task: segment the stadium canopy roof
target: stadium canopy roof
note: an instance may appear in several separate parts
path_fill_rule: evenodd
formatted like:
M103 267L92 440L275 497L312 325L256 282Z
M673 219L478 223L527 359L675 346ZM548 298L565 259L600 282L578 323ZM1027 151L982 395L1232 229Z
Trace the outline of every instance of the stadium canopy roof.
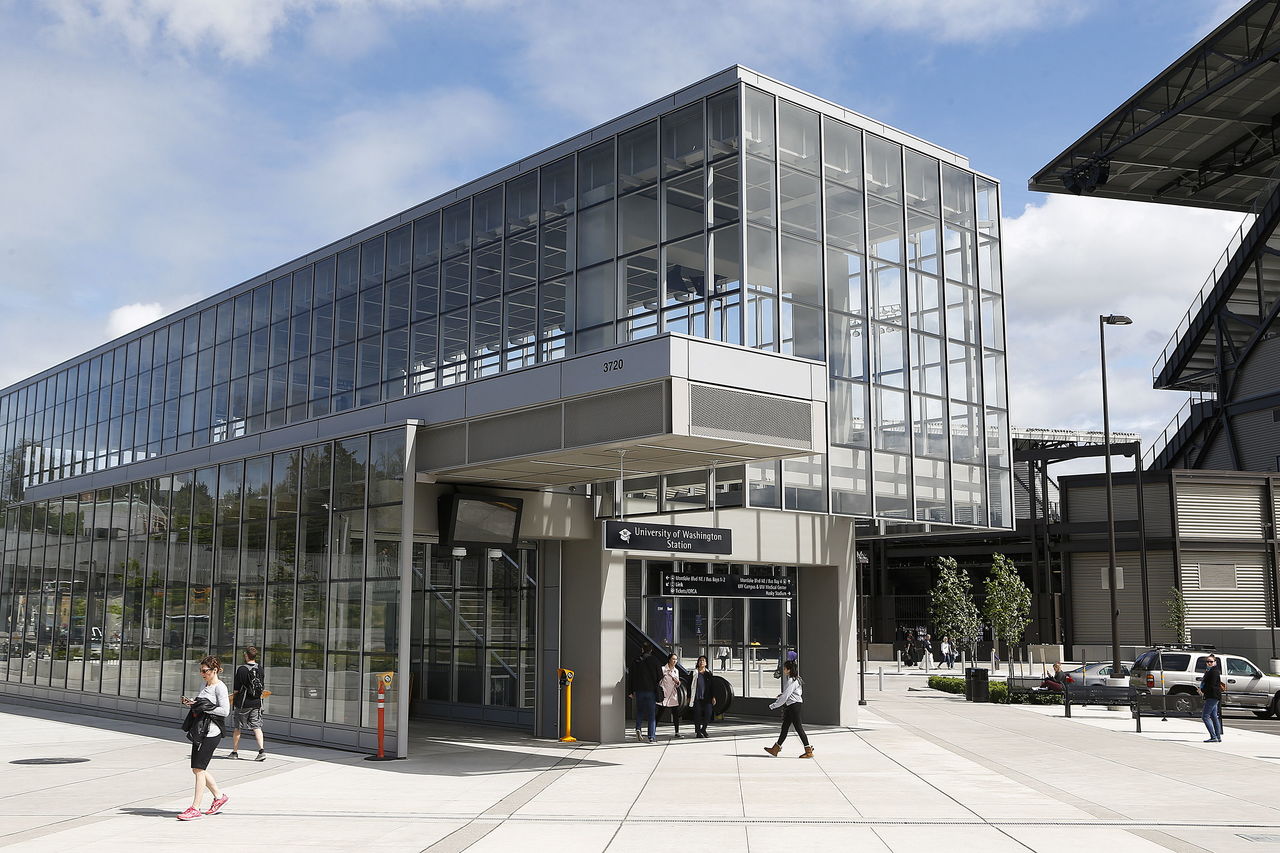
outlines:
M1028 181L1031 191L1086 194L1104 197L1250 212L1260 194L1266 192L1280 159L1280 0L1252 0L1037 173Z

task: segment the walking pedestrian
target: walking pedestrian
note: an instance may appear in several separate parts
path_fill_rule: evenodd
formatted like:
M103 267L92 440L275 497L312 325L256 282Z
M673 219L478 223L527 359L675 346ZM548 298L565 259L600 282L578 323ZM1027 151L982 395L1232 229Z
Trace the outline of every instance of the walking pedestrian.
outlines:
M787 661L784 665L782 691L776 700L770 705L770 709L782 708L782 728L779 736L773 747L766 747L765 751L777 757L788 734L790 727L794 727L804 746L804 751L799 758L814 758L814 752L805 732L802 719L803 685L798 673L798 669L795 661Z
M255 646L247 646L243 653L244 663L237 668L233 679L232 710L232 748L228 758L239 759L238 746L242 729L252 729L258 748L256 761L266 761L262 728L262 698L265 692L263 671L257 660L259 652Z
M680 733L680 717L682 709L680 698L680 674L677 655L673 653L668 656L666 664L661 671L659 682L659 704L663 710L669 710L674 731L674 738L679 739L683 737Z
M722 645L717 648L717 657L720 664L719 668L721 671L725 671L729 660L731 656L731 651L729 647Z
M189 708L183 728L192 744L190 765L196 780L192 805L177 816L179 820L187 821L218 813L226 803L229 797L221 792L213 776L208 770L208 765L226 728L226 718L230 711L230 703L226 686L218 677L222 669L218 657L208 656L199 661L199 671L205 683L195 698L181 697L181 703ZM211 807L206 811L201 811L203 792L207 789L213 796Z
M1205 743L1219 743L1222 739L1222 724L1220 712L1220 704L1223 692L1220 669L1215 655L1210 654L1205 657L1206 670L1201 682L1200 692L1204 699L1202 719L1210 736Z
M637 741L656 743L656 696L660 674L654 658L654 647L646 642L642 647L640 655L632 661L628 668L629 694L635 701L635 732ZM647 737L642 736L641 725L647 722Z
M940 650L944 660L949 668L954 668L954 651L948 635L944 635L940 644Z
M712 687L712 676L706 656L700 656L696 663L696 668L691 680L689 695L689 703L693 711L693 718L695 729L695 738L708 738L707 725L711 720L716 702Z

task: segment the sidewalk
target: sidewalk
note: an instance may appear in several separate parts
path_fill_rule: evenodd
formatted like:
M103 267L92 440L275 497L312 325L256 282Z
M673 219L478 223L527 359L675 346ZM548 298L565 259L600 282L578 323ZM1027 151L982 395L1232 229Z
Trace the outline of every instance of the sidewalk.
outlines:
M1044 707L977 705L923 688L920 679L887 679L883 694L868 679L869 704L857 729L810 727L817 760L799 761L800 743L792 736L778 760L762 752L777 733L773 719L714 726L711 740L672 740L664 727L658 745L561 745L495 729L423 724L407 761L371 763L352 753L269 743L269 762L216 760L211 767L231 797L225 813L186 825L173 819L191 798L186 746L178 729L0 704L0 848L135 851L143 838L152 849L175 850L251 837L255 846L274 850L517 851L551 847L568 851L649 851L666 843L735 851L849 847L870 851L1079 851L1255 851L1269 849L1249 837L1280 843L1280 742L1273 735L1232 731L1219 750L1200 744L1188 721L1145 721L1143 736L1106 711L1064 719ZM13 764L17 759L88 758L76 764Z

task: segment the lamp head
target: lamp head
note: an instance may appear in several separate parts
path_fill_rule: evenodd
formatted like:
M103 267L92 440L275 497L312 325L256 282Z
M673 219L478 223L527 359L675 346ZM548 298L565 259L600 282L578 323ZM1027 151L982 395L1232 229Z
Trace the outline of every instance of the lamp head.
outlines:
M1110 325L1130 325L1134 322L1130 317L1122 315L1112 314L1114 315L1103 315L1101 318L1104 323Z

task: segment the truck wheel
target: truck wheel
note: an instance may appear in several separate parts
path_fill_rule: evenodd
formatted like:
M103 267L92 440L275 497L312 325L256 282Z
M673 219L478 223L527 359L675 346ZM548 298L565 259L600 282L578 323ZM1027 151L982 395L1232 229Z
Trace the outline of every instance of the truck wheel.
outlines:
M1171 709L1179 713L1189 714L1193 712L1195 703L1193 695L1185 692L1170 693L1170 703Z

